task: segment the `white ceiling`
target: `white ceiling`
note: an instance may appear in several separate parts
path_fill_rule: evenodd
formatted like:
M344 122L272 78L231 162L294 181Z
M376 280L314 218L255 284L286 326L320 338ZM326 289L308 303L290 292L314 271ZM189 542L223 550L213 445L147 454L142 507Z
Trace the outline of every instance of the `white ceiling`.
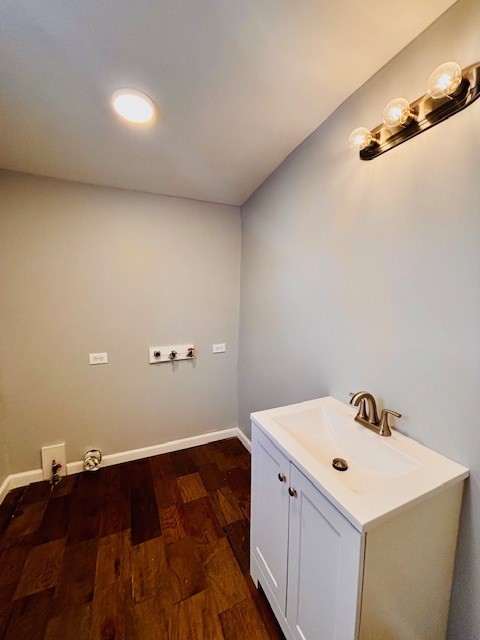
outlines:
M418 3L401 0L58 0L0 0L0 163L2 167L68 179L231 204L242 204L283 159L358 87L451 5L453 0L422 0ZM109 105L110 93L123 86L144 90L161 108L161 119L151 127L133 128L113 117Z

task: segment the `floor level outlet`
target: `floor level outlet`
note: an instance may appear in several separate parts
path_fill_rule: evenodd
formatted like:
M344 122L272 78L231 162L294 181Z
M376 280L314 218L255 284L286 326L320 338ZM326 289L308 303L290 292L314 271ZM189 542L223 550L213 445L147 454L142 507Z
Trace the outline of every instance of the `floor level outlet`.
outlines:
M62 477L67 474L66 457L66 450L65 443L58 443L60 444L42 447L41 451L42 461L42 471L44 480L50 480L52 476L52 464L54 463L61 466L57 468L58 475Z

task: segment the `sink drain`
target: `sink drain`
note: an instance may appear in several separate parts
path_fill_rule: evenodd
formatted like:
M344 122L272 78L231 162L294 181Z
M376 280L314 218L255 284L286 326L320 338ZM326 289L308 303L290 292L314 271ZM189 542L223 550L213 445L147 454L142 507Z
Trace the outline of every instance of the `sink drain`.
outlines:
M334 458L332 462L332 465L336 470L341 471L345 471L348 469L348 465L347 461L341 458Z

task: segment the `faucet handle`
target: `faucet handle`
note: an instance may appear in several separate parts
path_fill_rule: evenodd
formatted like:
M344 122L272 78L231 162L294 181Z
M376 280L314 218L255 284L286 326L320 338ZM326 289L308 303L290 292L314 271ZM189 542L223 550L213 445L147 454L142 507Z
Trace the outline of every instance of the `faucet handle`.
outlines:
M395 411L388 409L383 409L382 412L382 414L389 414L394 416L395 417L400 418L401 416L401 414Z
M400 418L401 414L395 411L387 409L383 409L381 413L379 424L379 435L384 436L391 436L391 430L390 425L388 419L389 414L395 417Z

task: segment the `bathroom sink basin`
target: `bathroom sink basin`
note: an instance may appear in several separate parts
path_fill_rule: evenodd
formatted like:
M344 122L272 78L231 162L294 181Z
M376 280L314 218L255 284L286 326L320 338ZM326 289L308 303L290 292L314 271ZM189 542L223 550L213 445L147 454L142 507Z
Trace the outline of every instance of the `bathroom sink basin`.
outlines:
M251 420L300 470L359 531L367 531L402 510L431 496L468 477L468 469L394 429L390 437L382 437L354 421L358 409L329 396L292 405L251 413ZM349 467L342 471L332 465L334 457L344 459Z
M319 407L288 413L274 420L304 447L341 480L353 490L359 493L375 489L397 477L414 471L420 466L419 462L388 445L388 439L373 433L354 421L353 417L343 415L324 405ZM333 458L344 458L348 464L348 469L344 471L336 470L332 464Z

